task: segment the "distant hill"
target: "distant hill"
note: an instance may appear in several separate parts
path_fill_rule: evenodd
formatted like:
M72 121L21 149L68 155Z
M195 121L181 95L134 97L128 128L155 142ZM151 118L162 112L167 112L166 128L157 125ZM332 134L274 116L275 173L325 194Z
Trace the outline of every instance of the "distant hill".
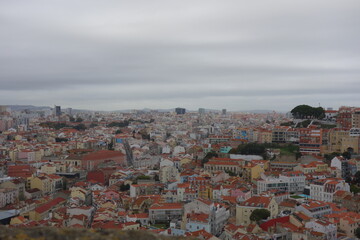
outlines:
M7 105L7 107L8 107L13 111L20 111L28 109L29 110L34 111L49 110L52 108L48 106L41 106L25 105Z
M73 113L82 112L109 112L128 113L132 112L135 110L146 112L155 111L164 113L165 112L175 112L175 108L165 109L156 109L145 108L141 109L127 109L110 111L96 110L76 109L72 109ZM18 111L27 110L25 109L32 111L40 111L49 110L53 107L45 106L23 105L6 105L13 111ZM238 111L228 111L228 112L249 113L262 114L271 113L275 110L240 110ZM205 109L205 112L221 112L221 109ZM186 112L198 112L198 110L188 109L186 109ZM277 111L278 113L282 113L281 111Z

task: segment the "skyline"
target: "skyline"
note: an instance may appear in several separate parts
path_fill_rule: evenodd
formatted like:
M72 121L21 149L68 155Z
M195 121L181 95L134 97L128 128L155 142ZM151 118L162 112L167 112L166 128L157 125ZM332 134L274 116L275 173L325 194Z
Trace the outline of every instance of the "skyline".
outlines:
M229 111L241 111L261 109L288 111L299 104L338 108L343 105L355 106L359 104L360 80L360 34L358 30L360 1L312 1L290 2L282 0L261 3L241 3L237 1L220 2L216 1L185 1L179 2L159 1L138 1L134 2L112 1L101 3L94 1L66 1L56 2L32 1L0 2L0 62L0 101L2 105L29 104L41 106L53 104L80 109L111 111L125 109L164 109L182 107L195 110L199 108L220 109L225 108Z

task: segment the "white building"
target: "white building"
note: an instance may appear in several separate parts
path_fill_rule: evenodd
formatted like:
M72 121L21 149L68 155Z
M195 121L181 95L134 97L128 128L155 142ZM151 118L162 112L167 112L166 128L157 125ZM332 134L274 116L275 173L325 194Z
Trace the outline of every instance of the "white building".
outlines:
M295 207L296 212L297 211L300 211L307 215L308 216L314 218L319 218L325 215L333 213L332 212L332 210L329 204L325 202L321 201L308 200L308 201L303 203L300 205Z
M180 181L180 175L178 170L173 166L163 166L165 167L161 167L159 173L159 178L161 183L167 183L171 181Z
M336 191L341 190L350 192L350 187L348 183L346 183L344 179L334 178L330 178L332 179L320 179L310 184L310 198L316 200L331 202L333 201L333 196Z
M285 172L280 174L279 177L269 176L265 176L263 173L261 177L262 179L257 181L257 192L258 194L272 190L282 190L293 193L294 192L302 192L304 191L306 178L303 172L299 171L293 171L289 172Z
M215 235L221 233L223 226L226 224L227 220L230 216L230 212L228 209L221 205L208 200L202 199L195 199L195 200L191 202L184 205L184 216L186 217L188 213L199 213L208 214L210 217L210 229L212 234Z
M0 208L1 208L7 205L15 202L17 198L18 194L18 190L14 188L7 188L3 189L0 189Z
M336 224L335 224L323 219L321 220L317 219L319 220L313 220L309 222L306 223L305 226L307 228L313 229L314 231L322 233L326 235L326 240L336 240L337 238L337 228Z

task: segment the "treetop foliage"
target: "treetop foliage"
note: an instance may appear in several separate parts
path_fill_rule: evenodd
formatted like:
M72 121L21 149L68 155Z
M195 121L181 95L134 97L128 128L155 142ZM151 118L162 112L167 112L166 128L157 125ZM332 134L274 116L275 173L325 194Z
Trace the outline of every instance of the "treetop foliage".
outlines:
M271 215L269 210L265 209L256 209L251 213L250 218L251 219L249 220L258 222L265 219L267 219Z
M297 106L291 110L292 115L297 119L308 119L306 118L315 119L323 119L325 116L325 110L321 107L312 107L308 105L299 105Z

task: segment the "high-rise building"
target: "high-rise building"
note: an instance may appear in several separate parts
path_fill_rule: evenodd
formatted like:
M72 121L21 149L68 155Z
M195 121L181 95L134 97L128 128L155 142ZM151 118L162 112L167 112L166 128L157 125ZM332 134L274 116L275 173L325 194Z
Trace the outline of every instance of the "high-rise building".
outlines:
M356 118L357 116L355 115L353 120L353 114L359 111L360 111L360 109L355 107L350 107L342 106L341 108L340 106L338 113L336 117L336 121L339 127L349 129L355 126L352 126L357 124L353 124L355 120L356 123Z
M67 108L66 111L67 114L71 116L72 114L72 108Z
M179 107L175 109L175 112L178 114L185 114L186 110L185 108L179 108Z
M1 105L0 106L0 113L8 112L8 110L7 106Z
M360 128L360 109L359 109L355 111L352 115L352 128Z
M53 114L56 116L60 116L61 114L61 106L57 106L55 105Z
M205 113L205 109L203 108L199 108L198 113L200 114L204 114Z
M226 109L222 109L222 115L226 115L227 111Z

